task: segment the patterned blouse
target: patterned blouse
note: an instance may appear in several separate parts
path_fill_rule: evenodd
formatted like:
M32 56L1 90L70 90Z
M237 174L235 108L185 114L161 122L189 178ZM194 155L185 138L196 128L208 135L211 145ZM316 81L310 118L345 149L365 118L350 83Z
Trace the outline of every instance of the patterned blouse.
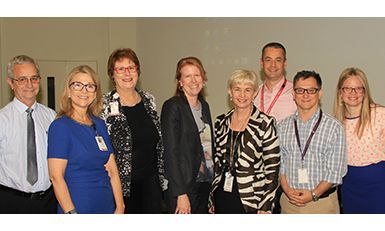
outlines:
M238 158L236 159L235 166L236 177L241 201L245 209L246 213L255 213L259 210L264 211L272 211L274 204L275 194L279 184L280 151L278 138L275 126L275 119L258 110L254 105L253 110L245 131L240 133L241 146L238 150ZM230 129L231 117L234 111L234 109L227 113L218 116L215 125L215 144L216 150L214 156L214 170L215 174L211 192L209 206L213 205L213 194L221 181L225 168L224 161L230 152L228 143L230 142Z
M123 196L127 197L130 195L130 191L132 167L132 135L126 118L122 111L121 105L119 100L120 96L115 89L104 96L103 109L100 117L105 121L114 151L114 152L122 186ZM146 111L154 123L160 138L157 145L157 166L161 187L163 191L167 189L167 181L164 177L164 169L163 146L159 117L157 114L153 96L147 92L141 90L137 90L144 104Z
M375 164L382 161L385 161L385 107L379 106L372 108L372 114L371 129L368 124L365 129L361 139L359 139L355 132L356 127L359 119L345 119L345 126L347 139L348 155L348 165L355 166L366 166L371 164Z

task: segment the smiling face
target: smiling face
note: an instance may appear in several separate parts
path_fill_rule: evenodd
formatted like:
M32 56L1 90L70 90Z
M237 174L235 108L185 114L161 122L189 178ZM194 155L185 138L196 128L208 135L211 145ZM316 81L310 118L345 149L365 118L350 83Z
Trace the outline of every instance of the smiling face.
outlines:
M78 84L78 86L82 84L87 85L95 84L95 83L90 75L83 73L78 73L73 76L70 82L69 93L69 97L71 98L72 106L76 112L76 110L87 110L90 104L95 100L96 96L96 92L91 92L87 91L85 86L80 90L74 86L73 82L74 83Z
M187 98L197 98L203 87L204 81L204 79L201 73L199 68L193 65L184 65L186 66L182 67L180 71L181 75L179 82L179 86L182 88L184 93Z
M264 52L263 56L260 62L260 64L264 72L266 79L272 81L276 81L284 77L284 73L285 69L287 63L284 55L284 51L281 48L267 47Z
M340 88L342 100L347 106L352 107L357 107L361 108L365 96L365 92L364 85L362 81L358 76L354 75L353 75L349 77L343 82L341 89ZM354 90L350 89L354 87ZM364 89L360 91L358 89ZM349 88L350 90L352 92L349 92ZM342 90L345 89L347 90Z
M138 75L137 68L134 62L128 58L124 58L115 62L114 73L114 79L118 93L121 91L132 90L134 90L138 81ZM124 71L119 71L119 69L124 69Z
M305 79L303 78L299 78L297 82L295 84L293 94L294 101L295 101L297 105L298 111L315 112L318 107L321 97L323 93L321 89L315 92L315 94L310 94L306 91L302 94L296 93L296 89L319 89L319 87L315 78L311 77Z
M235 107L239 109L245 109L249 108L252 104L253 101L256 96L257 92L252 84L242 82L244 83L236 83L230 88L228 92L230 96Z
M13 75L14 80L7 78L7 82L13 91L16 98L21 102L30 107L36 101L36 97L39 91L39 82L33 82L29 80L24 84L23 84L18 81L17 80L22 77L25 77L29 79L33 76L37 76L37 70L34 64L29 63L25 63L23 64L15 64L13 70Z

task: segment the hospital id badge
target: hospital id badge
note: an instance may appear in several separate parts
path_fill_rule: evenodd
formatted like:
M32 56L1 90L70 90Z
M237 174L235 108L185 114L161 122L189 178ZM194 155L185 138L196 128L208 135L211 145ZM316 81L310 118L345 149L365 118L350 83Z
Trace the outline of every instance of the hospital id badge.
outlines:
M298 183L309 183L309 180L308 176L307 169L303 169L305 168L301 169L298 169Z
M95 138L97 142L98 146L101 151L106 151L108 150L106 145L102 136L95 136Z
M118 115L119 113L119 106L118 102L111 102L110 105L111 111L111 115Z
M225 177L224 188L223 186L224 191L228 192L232 192L233 183L234 177L230 174L232 173L227 172L225 173Z

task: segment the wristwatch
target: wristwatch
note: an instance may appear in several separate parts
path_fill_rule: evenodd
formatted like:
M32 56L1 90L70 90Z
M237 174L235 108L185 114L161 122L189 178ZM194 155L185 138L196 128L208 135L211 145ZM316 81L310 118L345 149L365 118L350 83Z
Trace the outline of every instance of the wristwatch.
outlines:
M76 209L75 208L71 210L67 212L65 213L67 214L78 214Z
M312 201L316 202L317 200L318 202L319 198L315 193L314 191L310 192L312 193Z

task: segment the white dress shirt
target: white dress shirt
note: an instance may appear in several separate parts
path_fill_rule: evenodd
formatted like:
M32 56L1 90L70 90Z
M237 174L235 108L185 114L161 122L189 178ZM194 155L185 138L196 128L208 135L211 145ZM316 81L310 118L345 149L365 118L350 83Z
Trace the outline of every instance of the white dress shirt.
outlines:
M15 97L13 100L0 110L0 184L7 187L30 193L31 192L43 191L49 188L51 184L49 178L47 160L47 133L49 126L56 116L56 112L49 108L39 103L35 102L31 109L33 109L32 116L35 124L36 150L38 170L38 181L32 186L27 180L27 116L26 109L29 108Z

